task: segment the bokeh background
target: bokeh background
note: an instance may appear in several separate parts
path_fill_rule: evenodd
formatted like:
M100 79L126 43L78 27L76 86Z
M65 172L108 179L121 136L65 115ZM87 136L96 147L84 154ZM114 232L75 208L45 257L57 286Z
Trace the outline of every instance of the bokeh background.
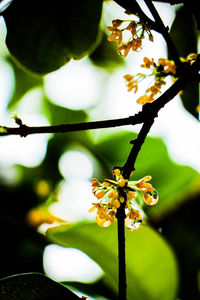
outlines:
M31 135L25 138L14 136L0 137L0 190L1 206L0 213L1 235L0 260L0 277L29 272L43 272L56 281L65 282L79 293L89 295L90 299L114 299L113 289L107 289L102 281L104 273L101 267L85 254L77 249L58 246L45 237L44 233L50 223L58 224L61 219L69 223L95 219L88 212L94 199L91 192L90 183L92 176L101 179L111 177L110 170L114 165L123 165L130 150L129 141L135 138L141 125L110 129L101 129L85 132L78 132L62 134L51 134ZM131 53L125 60L116 53L116 44L106 41L106 28L115 18L128 19L122 9L111 1L104 4L101 26L105 35L100 45L92 55L79 61L71 61L62 68L43 77L37 77L20 69L12 60L5 44L6 26L1 16L0 21L0 125L17 126L11 116L14 112L29 126L48 125L127 117L138 112L142 108L135 100L144 93L151 81L142 82L138 94L128 93L123 78L123 74L135 74L141 71L140 65L145 55L156 60L161 57L167 57L167 48L161 36L153 32L154 42L144 41L142 50L137 53ZM200 123L184 108L179 95L161 111L139 156L133 178L139 179L146 175L152 175L152 183L160 194L160 200L156 207L145 209L152 227L164 239L171 250L177 266L176 283L172 295L168 299L199 299L200 285L200 249L199 232L200 160L199 156L200 142ZM176 11L181 7L155 3L165 24L171 28ZM172 83L169 78L166 88ZM158 258L157 264L164 264ZM148 299L156 299L152 294ZM144 259L143 264L148 263ZM168 273L163 275L170 277Z

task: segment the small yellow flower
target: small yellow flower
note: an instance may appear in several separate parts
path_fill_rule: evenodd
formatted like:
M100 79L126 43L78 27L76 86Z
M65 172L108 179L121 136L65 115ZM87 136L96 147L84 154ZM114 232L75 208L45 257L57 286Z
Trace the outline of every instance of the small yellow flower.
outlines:
M127 185L128 181L128 179L121 179L118 181L118 185L121 187L125 187Z
M113 190L108 194L109 198L116 199L118 196L118 192L115 190Z
M96 198L97 196L97 199L101 199L105 194L104 190L99 190L101 189L97 190L95 193Z
M91 182L92 180L92 185L90 186L95 187L96 187L100 185L99 181L97 179L93 178L92 178Z
M136 30L138 25L137 25L135 21L131 21L127 27L126 26L126 30L130 30L133 37L136 33Z
M132 209L127 213L127 217L131 219L136 220L134 219L142 220L142 218L141 214L139 210Z
M167 60L169 59L160 58L158 61L158 66L162 66L163 68L163 72L167 74L170 73L172 73L174 76L176 73L176 66L173 61Z
M130 91L134 89L135 94L138 90L138 84L137 80L135 80L133 76L129 74L127 74L123 76L127 82L126 86L128 87L128 91Z
M132 209L127 213L126 217L125 222L126 227L132 231L138 230L142 223L142 218L141 214L139 210Z
M107 39L110 41L112 41L116 40L118 44L121 44L122 42L122 31L119 29L115 27L109 26L108 25L107 29L112 32L108 37Z
M103 207L101 203L92 203L93 206L92 207L89 211L90 212L95 212L93 211L97 210L97 214L98 214L102 211Z
M121 24L125 21L118 19L116 19L112 21L112 23L113 27L117 27L121 26Z
M112 171L113 176L120 176L121 174L121 170L117 168L114 168Z
M129 81L133 79L135 77L131 76L133 75L127 74L123 76L127 82L128 81Z
M137 195L136 193L132 191L128 191L127 194L127 199L130 200L135 199Z
M149 69L151 66L154 66L154 61L152 57L151 61L149 58L145 57L143 58L144 64L141 64L141 67Z
M99 181L94 179L92 180L93 191L93 192L100 203L92 203L92 206L88 212L92 212L96 211L96 221L99 226L106 227L110 225L114 222L116 215L117 211L120 207L122 203L124 203L126 216L125 221L126 227L132 231L137 229L141 226L142 222L142 213L139 209L135 209L135 207L138 207L138 202L137 198L139 194L147 205L153 205L157 203L158 199L158 194L156 191L148 181L151 179L151 176L147 176L137 181L129 181L123 177L123 174L120 169L116 167L112 169L112 173L116 180L105 179L103 184L99 183ZM104 185L104 183L110 183L108 185Z
M113 207L117 209L120 207L120 201L116 199L116 200L113 201Z
M148 188L152 189L152 185L146 182L150 180L151 180L151 176L146 176L140 180L136 183L136 186L141 189L148 189L146 188L150 189Z
M154 101L154 97L153 99L152 97L145 94L146 95L144 95L137 99L137 103L144 105L144 104L153 102Z
M137 51L138 49L142 47L142 42L141 38L137 37L139 38L134 39L132 42L132 49L133 51Z

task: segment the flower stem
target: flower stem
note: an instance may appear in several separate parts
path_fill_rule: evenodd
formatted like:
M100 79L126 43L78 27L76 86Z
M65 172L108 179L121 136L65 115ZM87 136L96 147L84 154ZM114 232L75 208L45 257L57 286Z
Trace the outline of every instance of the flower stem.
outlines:
M121 205L117 211L117 216L116 214L117 219L118 229L118 254L119 278L118 287L119 285L119 299L122 300L126 300L126 271L125 252L125 228L124 224L125 216L125 202L121 204Z

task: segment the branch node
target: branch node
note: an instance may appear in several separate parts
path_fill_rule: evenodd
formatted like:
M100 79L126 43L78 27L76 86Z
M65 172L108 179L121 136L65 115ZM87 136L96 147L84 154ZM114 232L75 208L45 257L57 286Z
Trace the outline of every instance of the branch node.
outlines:
M144 119L146 120L151 119L156 119L154 118L158 117L158 111L153 108L155 107L152 107L151 103L146 103L144 106L143 104L142 111L144 115Z
M134 145L136 141L136 139L133 140L132 141L131 139L130 144Z
M24 138L28 135L27 126L25 124L21 124L20 127L20 137L24 137Z

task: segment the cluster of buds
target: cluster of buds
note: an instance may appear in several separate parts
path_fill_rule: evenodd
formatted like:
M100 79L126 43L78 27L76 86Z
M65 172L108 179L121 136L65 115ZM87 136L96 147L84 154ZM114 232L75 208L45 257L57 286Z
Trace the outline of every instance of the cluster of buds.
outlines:
M103 227L107 227L113 223L115 219L117 211L123 202L125 206L125 215L126 213L125 223L126 227L133 231L138 229L141 226L143 218L143 213L140 206L145 203L148 205L155 205L158 200L158 194L157 192L148 181L151 179L151 176L147 176L137 181L130 181L124 178L119 168L114 168L112 172L115 180L105 179L104 183L100 183L97 179L92 179L92 191L95 196L99 201L96 203L92 203L92 208L88 211L91 212L97 211L96 220L97 224Z
M119 47L117 50L118 53L125 57L127 56L131 49L133 50L131 51L137 51L142 48L142 40L144 37L146 32L148 36L150 41L153 41L153 36L148 25L141 21L133 21L116 19L112 21L112 26L108 26L107 29L112 32L111 33L108 37L109 42L110 41L115 41L118 43ZM123 41L123 32L126 30L129 34L129 36L127 42ZM122 24L126 23L128 22L129 23L124 26L126 27L121 28Z
M135 94L136 93L138 89L138 83L142 80L148 77L153 76L155 80L153 85L147 89L144 95L137 99L137 103L144 105L144 104L153 102L155 100L155 96L159 93L161 93L161 87L167 83L164 80L165 77L169 75L174 76L176 75L176 67L175 62L164 58L160 58L157 63L158 64L155 63L153 58L151 59L144 57L143 62L143 64L141 64L141 67L152 70L150 74L148 74L138 73L138 74L134 76L129 74L124 75L124 77L126 81L128 89L128 91L130 91L134 89Z

